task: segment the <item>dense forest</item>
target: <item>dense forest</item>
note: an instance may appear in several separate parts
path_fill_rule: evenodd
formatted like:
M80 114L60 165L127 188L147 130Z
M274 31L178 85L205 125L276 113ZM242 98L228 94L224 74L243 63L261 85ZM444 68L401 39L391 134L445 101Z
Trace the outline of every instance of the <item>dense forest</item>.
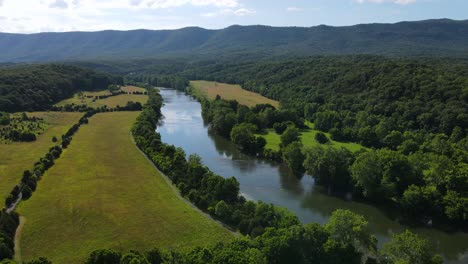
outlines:
M112 84L123 84L123 78L107 74L96 72L92 70L66 65L51 64L49 65L25 65L6 67L0 68L0 111L10 112L23 111L36 111L50 109L51 106L63 99L71 97L77 92L81 90L101 90L105 89Z

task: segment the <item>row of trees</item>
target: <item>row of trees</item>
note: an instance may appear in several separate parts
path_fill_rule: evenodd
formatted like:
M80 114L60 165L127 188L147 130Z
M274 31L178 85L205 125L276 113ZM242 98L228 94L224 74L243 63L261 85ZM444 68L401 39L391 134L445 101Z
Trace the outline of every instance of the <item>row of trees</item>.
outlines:
M107 106L103 106L95 108L86 105L80 104L70 104L59 106L52 106L51 111L60 112L86 112L93 111L101 113L102 112L128 111L140 111L143 109L143 105L139 102L128 101L125 106L119 106L119 105L113 108L108 108Z
M14 254L14 238L17 227L19 223L19 217L17 213L12 210L15 202L19 199L26 200L30 198L37 187L38 182L47 170L53 166L56 159L60 157L63 149L67 148L71 141L73 135L77 132L81 125L88 123L88 118L94 115L97 111L91 111L84 114L77 123L72 126L62 137L61 144L55 146L50 148L47 154L34 164L34 168L31 170L24 171L23 175L19 184L14 187L5 201L5 207L10 209L3 209L0 215L0 261L4 259L11 259Z
M173 88L182 91L189 85L189 80L179 75L157 74L143 73L139 74L133 73L126 76L127 83L142 83L158 87Z

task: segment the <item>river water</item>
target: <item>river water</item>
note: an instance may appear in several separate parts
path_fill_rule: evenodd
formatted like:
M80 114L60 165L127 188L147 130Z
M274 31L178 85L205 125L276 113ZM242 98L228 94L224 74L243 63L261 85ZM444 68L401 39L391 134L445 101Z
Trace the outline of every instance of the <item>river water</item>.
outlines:
M306 175L300 179L293 175L286 166L277 163L266 161L240 153L230 141L209 132L208 127L203 121L201 114L201 106L199 102L183 93L170 89L161 89L161 94L164 100L164 105L162 109L164 120L157 130L161 135L163 142L183 148L187 154L198 154L206 165L214 172L224 177L236 177L240 184L240 190L247 199L259 200L287 208L298 216L303 223L315 222L322 223L326 222L333 211L340 208L347 209L365 216L369 223L371 232L377 237L380 245L389 240L392 233L399 232L409 229L427 238L431 243L435 251L443 255L448 263L468 263L468 234L462 233L446 233L438 230L426 228L409 228L401 225L387 216L385 212L367 204L350 201L327 195L325 189L315 185L312 177Z

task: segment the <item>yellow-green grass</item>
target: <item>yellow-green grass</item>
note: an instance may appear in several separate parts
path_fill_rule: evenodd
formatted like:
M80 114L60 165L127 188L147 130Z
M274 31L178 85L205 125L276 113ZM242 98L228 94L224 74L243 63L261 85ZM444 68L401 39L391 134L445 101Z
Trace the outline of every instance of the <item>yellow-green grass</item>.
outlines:
M81 113L38 112L27 113L28 116L34 116L43 118L46 124L45 130L41 134L37 136L37 140L32 142L16 142L5 144L0 144L0 198L2 202L7 197L14 186L19 183L24 171L32 169L35 162L36 162L47 153L49 148L57 144L57 143L52 142L52 138L55 137L60 140L62 135L75 123L78 121L83 114Z
M20 204L18 211L26 220L20 240L23 261L45 255L55 263L83 263L84 258L94 250L104 248L111 248L123 251L134 249L142 251L155 247L164 248L173 248L203 245L232 239L233 235L228 230L187 204L171 188L148 160L138 150L131 140L130 129L138 114L137 112L113 112L98 114L89 119L89 125L84 125L73 138L71 145L64 152L53 167L44 175L31 199Z
M323 145L319 143L315 140L315 136L319 131L314 129L314 124L310 122L305 122L309 129L303 129L300 131L301 135L301 140L305 148L320 145L327 147L332 147L339 148L343 147L353 152L358 151L365 147L359 144L350 142L341 142L335 141L331 139L331 135L328 133L323 133L329 138L330 142ZM269 129L266 134L260 135L265 138L267 142L265 148L275 150L279 150L279 146L281 142L280 135L276 134L273 129Z
M120 90L124 90L123 91L128 93L139 92L144 92L147 90L144 88L133 86L124 86L120 88L122 89Z
M113 108L117 106L124 106L130 101L136 102L140 102L142 105L146 103L148 96L146 95L123 94L122 94L121 95L113 96L101 100L97 100L96 103L97 103L101 106L105 105L110 108Z
M279 108L279 102L265 97L259 94L255 93L242 89L240 85L234 85L221 83L217 82L203 81L191 81L190 84L195 90L195 96L202 96L212 100L218 95L222 98L228 100L237 100L239 103L250 107L259 104L269 104Z
M95 96L108 95L112 94L107 90L92 92L84 92L75 94L72 98L66 99L56 104L56 106L62 106L74 104L77 105L84 105L95 108L106 106L109 108L113 108L117 106L125 106L129 101L138 102L144 104L147 100L147 95L133 94L120 94L115 96L111 96L104 99L99 99L95 100ZM132 92L137 91L142 92L146 91L146 89L133 86L127 86L120 88L125 92Z

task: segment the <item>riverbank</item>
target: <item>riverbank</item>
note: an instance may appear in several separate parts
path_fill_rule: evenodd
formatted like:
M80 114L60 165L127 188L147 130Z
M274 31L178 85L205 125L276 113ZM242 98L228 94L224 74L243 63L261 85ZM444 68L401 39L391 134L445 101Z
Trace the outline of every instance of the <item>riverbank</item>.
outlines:
M207 125L203 122L200 103L183 93L172 90L161 90L164 100L162 111L165 118L158 128L162 141L183 148L187 154L198 154L206 165L217 174L225 176L235 176L240 184L240 191L253 200L259 200L287 208L296 214L303 223L315 222L320 223L326 223L332 212L338 208L348 209L365 216L369 221L370 232L377 237L380 245L388 241L392 234L401 232L408 228L429 240L434 251L443 254L449 263L464 263L466 256L468 237L465 233L446 233L438 230L427 228L411 228L400 224L387 217L385 212L369 204L346 200L331 196L321 187L315 185L312 177L306 175L300 178L293 175L284 165L273 162L257 159L240 152L238 148L228 140L208 131Z

